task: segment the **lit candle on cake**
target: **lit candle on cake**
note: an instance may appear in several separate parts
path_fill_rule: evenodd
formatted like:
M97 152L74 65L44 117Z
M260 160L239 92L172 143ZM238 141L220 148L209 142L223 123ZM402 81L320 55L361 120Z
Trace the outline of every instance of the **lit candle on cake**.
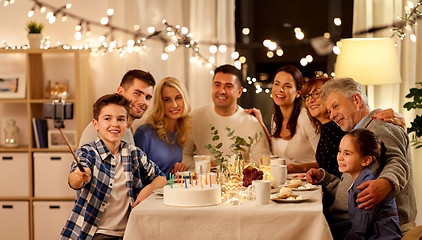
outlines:
M190 184L192 187L192 176L189 170L189 174Z
M182 174L180 181L181 187L183 187L183 180L184 174Z
M198 175L196 171L195 174L195 185L197 185Z
M206 172L205 179L205 185L208 185L207 177L208 177Z
M201 185L201 190L203 188L202 177L202 175L200 175L200 180L199 178Z
M210 187L212 187L212 178L210 173L209 177Z
M176 175L177 173L177 182L179 182L179 172L177 171Z
M187 188L187 184L186 177L188 176L184 176L185 188Z

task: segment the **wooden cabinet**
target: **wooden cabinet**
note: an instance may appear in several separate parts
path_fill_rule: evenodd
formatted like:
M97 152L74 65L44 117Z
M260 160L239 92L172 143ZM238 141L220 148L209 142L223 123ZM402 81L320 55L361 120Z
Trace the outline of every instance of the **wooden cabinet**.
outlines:
M73 130L76 134L76 142L77 144L85 127L92 119L93 90L91 76L90 52L86 50L45 49L9 50L1 49L0 54L0 78L13 76L25 81L25 84L19 83L21 87L25 85L25 95L20 98L9 97L0 91L0 167L0 173L4 173L2 179L8 177L7 184L21 188L29 189L21 189L11 192L11 187L4 184L0 185L0 201L11 203L27 203L28 209L30 239L34 239L34 203L43 202L72 201L74 197L58 197L54 194L38 197L34 194L34 171L36 164L36 157L38 153L50 153L54 155L69 155L68 148L53 149L36 147L32 122L32 117L43 118L43 103L49 100L47 88L57 82L67 82L69 95L65 101L74 103L74 110L73 119L64 121L65 126L64 130ZM15 148L5 148L3 144L5 137L4 129L9 119L14 119L19 130L19 146ZM48 120L48 130L54 129L53 120ZM45 174L49 175L48 165L44 164ZM56 179L49 179L52 183ZM69 159L68 170L71 163ZM62 188L68 188L67 184Z

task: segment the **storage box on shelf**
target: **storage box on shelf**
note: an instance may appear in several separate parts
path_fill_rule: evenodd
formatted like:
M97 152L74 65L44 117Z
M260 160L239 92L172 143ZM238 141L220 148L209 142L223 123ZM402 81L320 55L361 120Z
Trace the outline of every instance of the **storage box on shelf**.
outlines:
M28 201L0 201L0 227L1 239L29 239L30 235L29 229L29 212Z
M34 215L34 240L53 240L57 239L71 212L74 202L72 201L36 201L33 203Z
M68 187L68 177L71 164L73 160L73 156L69 153L33 153L34 163L34 197L39 198L51 198L55 197L60 198L73 198L75 195L75 191ZM54 181L50 180L54 179Z
M0 197L24 197L29 198L30 194L30 183L29 179L30 173L29 168L28 153L7 152L9 153L0 153Z
M77 143L85 127L92 119L91 107L93 102L90 60L90 52L86 50L47 49L11 50L0 49L0 78L4 76L18 76L25 81L26 90L24 96L15 98L5 97L0 94L0 145L0 202L26 203L25 215L19 214L26 219L28 224L20 227L21 231L29 233L29 239L34 239L34 217L41 218L46 217L50 223L49 216L40 214L34 215L34 207L46 201L50 201L69 204L73 202L75 192L68 187L67 179L72 158L67 148L57 149L37 148L34 136L32 118L43 118L43 103L51 100L47 89L50 83L61 82L66 82L69 94L66 101L74 103L74 120L65 120L65 129L76 131ZM4 137L4 128L8 119L15 119L20 132L20 143L18 148L5 148L2 144ZM57 223L62 227L71 209L60 207L67 215ZM50 130L54 129L53 120L48 120L48 126ZM1 223L0 230L2 237L4 232ZM58 233L53 233L56 239ZM0 217L2 221L3 213ZM17 208L21 211L21 207Z

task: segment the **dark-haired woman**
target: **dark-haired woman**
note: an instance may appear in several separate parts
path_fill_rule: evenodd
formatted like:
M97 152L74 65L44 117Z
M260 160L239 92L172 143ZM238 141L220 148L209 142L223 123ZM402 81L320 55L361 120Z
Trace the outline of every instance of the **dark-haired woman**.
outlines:
M319 134L317 134L308 117L305 109L302 105L301 90L304 81L301 72L295 67L291 65L287 65L278 69L275 74L273 81L272 93L272 97L274 104L274 112L271 123L271 135L267 132L267 136L271 145L272 154L277 155L286 159L287 167L289 173L304 173L310 168L319 166L315 160L315 154L319 138ZM250 109L246 111L255 115L260 122L264 129L266 129L262 119L262 115L258 109Z

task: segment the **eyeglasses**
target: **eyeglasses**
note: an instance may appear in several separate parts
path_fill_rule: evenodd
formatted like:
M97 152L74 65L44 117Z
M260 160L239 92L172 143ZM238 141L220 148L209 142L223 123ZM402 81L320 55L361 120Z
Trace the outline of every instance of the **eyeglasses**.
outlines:
M302 99L306 102L310 99L308 98L311 97L316 100L317 99L318 99L321 94L321 92L319 91L313 91L312 93L308 94L302 95Z

